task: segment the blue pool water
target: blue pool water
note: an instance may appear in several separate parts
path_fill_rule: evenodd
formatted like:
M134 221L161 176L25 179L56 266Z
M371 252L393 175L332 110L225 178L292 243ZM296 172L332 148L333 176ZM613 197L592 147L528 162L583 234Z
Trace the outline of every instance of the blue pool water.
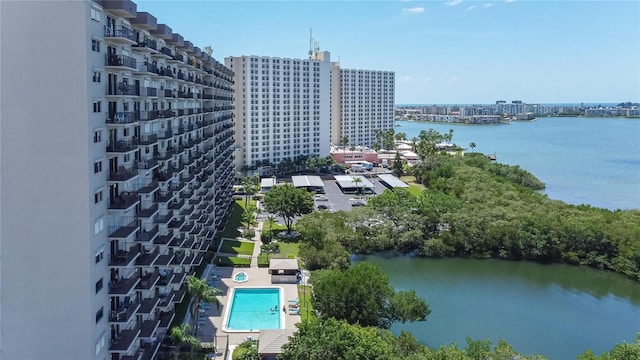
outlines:
M278 288L234 288L231 295L230 306L226 323L226 331L244 331L242 332L257 331L263 329L281 329L281 314L282 310L281 295L281 290Z
M246 282L248 279L248 275L244 272L239 272L234 275L234 281L237 282Z

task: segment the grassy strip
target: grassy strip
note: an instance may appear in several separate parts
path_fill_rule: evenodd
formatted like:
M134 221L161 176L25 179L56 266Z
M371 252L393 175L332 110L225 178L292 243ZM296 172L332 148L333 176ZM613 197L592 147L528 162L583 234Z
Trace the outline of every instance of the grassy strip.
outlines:
M226 237L229 238L235 238L241 235L239 231L238 232L238 227L242 226L242 218L244 211L243 207L244 205L244 201L238 200L232 206L231 213L223 231L217 233L217 237L220 238Z
M258 267L268 267L269 265L269 254L260 254L258 257Z
M252 255L256 243L250 242L244 242L232 240L225 239L222 244L220 248L219 252L224 253L232 253L246 255Z
M300 312L301 320L304 321L317 318L315 312L311 303L312 293L312 286L298 285L298 292L300 303Z
M247 258L229 257L217 257L215 261L215 265L222 267L249 267L251 262L251 259Z
M293 255L294 258L297 258L298 256L300 244L298 243L289 243L281 241L279 241L278 244L280 249L280 253L271 254L271 258L280 258L284 259L288 258L292 258L292 257L288 255Z
M425 189L426 189L423 185L415 182L415 177L413 176L404 176L400 178L401 180L409 185L408 192L417 197L420 197Z

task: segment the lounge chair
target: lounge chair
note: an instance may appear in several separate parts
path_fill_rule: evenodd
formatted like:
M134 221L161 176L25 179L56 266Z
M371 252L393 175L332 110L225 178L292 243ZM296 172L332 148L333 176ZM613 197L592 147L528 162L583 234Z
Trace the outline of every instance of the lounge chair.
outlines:
M289 308L289 314L292 315L299 315L299 310L301 309L297 308Z

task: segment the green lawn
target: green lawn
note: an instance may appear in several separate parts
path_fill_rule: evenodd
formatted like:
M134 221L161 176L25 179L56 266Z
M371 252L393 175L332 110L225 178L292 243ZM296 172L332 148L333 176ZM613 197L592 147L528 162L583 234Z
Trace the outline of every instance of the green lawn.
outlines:
M229 257L217 257L215 261L215 265L217 266L224 267L249 267L251 262L251 259L247 258Z
M311 303L312 291L312 287L310 286L298 285L298 294L300 302L300 312L301 320L304 321L314 318L316 318L315 311L314 311Z
M271 259L272 258L290 258L289 254L291 254L297 258L298 256L299 248L300 244L292 242L290 243L282 241L278 241L280 252L275 254L270 254Z
M232 240L225 239L222 243L219 252L224 253L233 253L247 255L252 255L254 249L255 243L242 241Z
M415 182L415 177L411 176L404 176L400 178L401 180L409 185L408 192L417 197L421 197L422 193L426 188L421 184Z
M222 232L217 233L217 238L224 238L222 237L231 238L235 238L240 236L240 232L238 231L238 227L242 226L242 217L244 210L244 200L237 200L232 207L231 213L228 220L226 225Z

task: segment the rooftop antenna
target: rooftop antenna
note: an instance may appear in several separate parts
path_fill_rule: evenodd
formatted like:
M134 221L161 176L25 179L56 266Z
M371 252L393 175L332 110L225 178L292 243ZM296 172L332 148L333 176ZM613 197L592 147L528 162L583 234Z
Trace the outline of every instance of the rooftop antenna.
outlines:
M313 53L313 43L312 28L310 28L310 33L309 46L309 50L308 54L310 59Z

